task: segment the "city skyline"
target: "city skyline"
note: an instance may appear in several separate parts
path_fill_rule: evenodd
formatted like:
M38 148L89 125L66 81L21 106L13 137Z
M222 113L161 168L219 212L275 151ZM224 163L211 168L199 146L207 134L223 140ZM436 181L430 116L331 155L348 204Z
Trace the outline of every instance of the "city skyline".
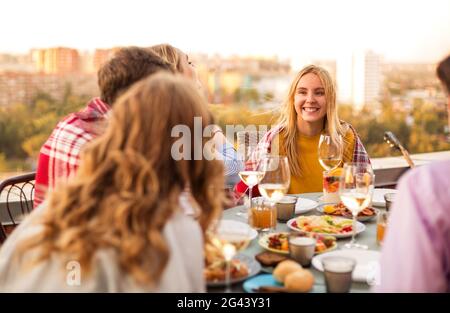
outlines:
M16 0L0 4L5 15L0 22L0 28L10 30L3 33L0 45L0 53L27 53L30 49L60 46L72 47L81 51L128 45L146 46L166 42L170 43L189 53L201 53L227 55L277 56L291 60L294 67L313 59L334 59L357 50L371 50L385 57L386 61L410 63L431 63L437 61L450 52L450 1L431 0L363 1L344 0L336 1L323 0L314 2L286 0L270 1L212 1L194 0L189 3L175 0L153 3L131 0L125 1L98 1L91 3L86 0L57 2L49 0L34 1Z

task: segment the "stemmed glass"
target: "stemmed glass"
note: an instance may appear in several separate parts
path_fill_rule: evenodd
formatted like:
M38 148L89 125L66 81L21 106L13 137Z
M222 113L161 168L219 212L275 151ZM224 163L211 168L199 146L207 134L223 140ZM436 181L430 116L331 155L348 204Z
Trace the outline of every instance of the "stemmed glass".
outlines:
M239 175L242 181L248 186L249 194L249 206L248 210L244 208L243 211L237 212L237 215L246 215L247 211L251 209L252 199L252 191L253 187L257 185L261 180L264 176L264 172L260 168L260 162L261 164L260 156L255 154L252 150L248 152L245 164L245 169L239 172Z
M228 294L231 290L231 283L230 285L231 279L231 262L236 253L236 249L235 246L229 243L225 243L223 246L222 251L226 264L226 274L225 279L226 287L226 291Z
M287 156L269 155L264 157L261 163L259 168L264 174L264 175L258 186L259 191L264 198L268 200L273 209L275 203L282 199L288 190L290 185L290 171Z
M342 160L343 149L342 138L340 135L333 141L331 136L323 133L320 137L318 148L318 156L319 162L324 169L323 176L323 195L322 200L325 202L336 203L340 201L338 191L340 171L334 171L338 167Z
M212 242L221 252L224 258L226 267L225 270L225 276L226 292L230 292L231 274L231 264L234 257L238 251L241 251L247 248L250 242L251 236L251 227L239 228L221 228L219 227L216 232L213 236Z
M340 178L339 193L341 200L346 207L352 212L353 220L353 232L351 242L345 245L346 248L352 248L367 249L367 245L357 244L355 239L357 215L371 203L374 186L374 174L371 165L366 163L345 163L342 174Z
M336 168L341 163L342 159L343 149L342 141L342 137L340 136L337 137L337 141L333 141L331 135L321 134L318 147L318 152L319 162L326 171L330 171Z

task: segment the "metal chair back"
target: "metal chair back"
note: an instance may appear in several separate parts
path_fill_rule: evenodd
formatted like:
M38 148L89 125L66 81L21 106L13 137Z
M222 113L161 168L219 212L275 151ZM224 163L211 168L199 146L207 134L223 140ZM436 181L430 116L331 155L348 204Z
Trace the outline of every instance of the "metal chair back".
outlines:
M0 242L3 242L11 231L20 223L24 216L31 212L33 206L35 183L35 172L12 177L0 182Z

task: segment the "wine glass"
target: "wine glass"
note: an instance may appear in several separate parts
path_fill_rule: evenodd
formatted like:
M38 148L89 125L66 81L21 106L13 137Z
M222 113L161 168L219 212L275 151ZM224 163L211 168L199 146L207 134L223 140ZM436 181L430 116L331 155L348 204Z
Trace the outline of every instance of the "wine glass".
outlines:
M342 160L342 145L342 137L338 135L336 141L333 141L331 136L323 133L320 137L318 148L318 154L319 162L325 170L323 173L323 194L322 201L329 203L337 203L340 201L338 192L340 171L336 170Z
M353 220L353 230L351 242L345 245L346 248L352 248L367 249L367 245L357 244L355 239L357 215L371 203L374 186L374 174L371 165L366 163L345 163L340 180L339 189L339 193L342 203L352 212Z
M243 211L237 212L237 215L244 216L248 213L246 212L251 209L252 199L252 191L253 187L257 185L261 180L264 176L264 172L260 168L260 162L261 164L260 155L255 154L257 152L250 151L248 152L245 164L245 169L239 172L239 175L242 181L248 186L249 194L249 206L248 210L244 207Z
M258 188L261 194L264 198L268 200L273 209L275 203L282 199L288 190L290 185L290 171L287 156L269 155L264 157L259 167L262 172L264 172L264 175L259 184Z
M235 246L229 243L225 243L223 246L222 251L226 264L226 273L225 280L226 288L225 292L230 293L231 291L231 283L230 285L231 279L231 262L236 253L236 249Z
M336 168L341 163L343 151L342 146L342 137L339 135L335 141L333 141L332 136L325 134L321 134L318 147L318 152L319 162L326 171L330 171Z
M235 227L234 228L235 224L225 223L227 221L222 221L216 231L212 236L212 240L211 241L216 248L218 248L221 252L225 262L225 278L226 292L230 292L231 274L231 267L232 261L237 252L241 251L247 248L251 240L251 228L247 226L248 227Z

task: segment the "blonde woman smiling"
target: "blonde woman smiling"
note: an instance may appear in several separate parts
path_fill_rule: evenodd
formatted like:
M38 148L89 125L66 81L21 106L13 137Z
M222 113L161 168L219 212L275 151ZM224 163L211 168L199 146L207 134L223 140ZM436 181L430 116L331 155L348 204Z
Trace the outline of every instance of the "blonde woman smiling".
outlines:
M343 159L340 166L347 162L359 162L370 163L369 158L354 128L346 122L339 120L336 99L336 91L335 86L328 72L324 69L313 64L302 69L296 76L292 83L286 100L283 105L279 124L268 132L258 145L253 158L250 162L254 162L265 152L287 156L291 173L291 183L288 193L292 194L322 191L322 185L323 170L318 159L318 146L321 133L328 133L334 142L340 143L343 147ZM242 193L246 191L247 187L242 181L236 187L236 191ZM255 193L259 192L255 189Z
M177 161L171 155L172 144L178 139L171 136L172 128L178 125L185 125L193 131L195 117L201 117L208 125L209 115L203 99L194 86L184 78L161 73L139 82L121 97L116 103L106 132L88 145L82 154L80 167L74 179L54 191L47 202L34 211L11 235L0 250L0 291L31 292L128 292L146 291L167 292L201 292L205 290L204 276L203 235L212 220L219 216L223 199L223 167L220 161L203 159L193 161L193 150L189 160L184 159ZM187 207L198 208L197 221L183 212ZM179 196L190 185L192 200ZM82 277L77 281L68 274Z

